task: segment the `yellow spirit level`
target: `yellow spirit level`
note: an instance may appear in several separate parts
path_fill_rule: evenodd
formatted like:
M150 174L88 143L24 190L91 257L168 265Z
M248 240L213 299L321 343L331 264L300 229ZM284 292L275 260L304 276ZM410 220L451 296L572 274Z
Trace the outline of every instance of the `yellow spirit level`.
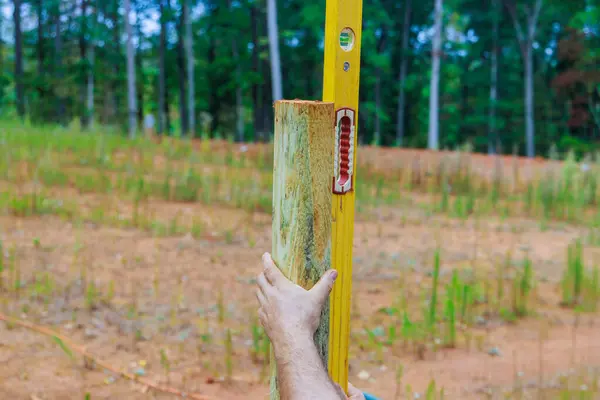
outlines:
M355 207L355 185L356 159L360 64L360 52L362 21L362 0L327 0L326 10L324 80L323 101L334 102L336 112L335 131L336 139L332 210L332 267L338 271L339 276L332 292L330 306L329 371L331 378L347 392L348 374L348 351L350 327L350 308L352 285L352 255Z

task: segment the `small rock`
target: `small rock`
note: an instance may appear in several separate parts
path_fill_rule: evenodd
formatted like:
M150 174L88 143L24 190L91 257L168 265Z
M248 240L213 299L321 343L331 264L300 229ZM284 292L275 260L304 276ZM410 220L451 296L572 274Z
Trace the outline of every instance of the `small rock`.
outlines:
M363 370L359 372L358 377L361 380L368 380L370 378L370 374L367 371Z
M495 356L500 357L502 355L500 351L497 347L492 347L488 352L489 355L491 356Z
M380 371L384 372L387 371L387 366L383 365L380 366Z
M413 396L414 399L420 399L421 397L421 395L419 393L415 392Z
M95 329L89 328L85 328L85 330L84 335L86 339L92 339L98 337L98 333Z
M371 331L374 336L379 337L383 337L385 334L385 329L381 326L377 326Z
M189 327L181 331L177 334L177 341L182 342L186 341L189 338L193 331L193 328Z
M92 325L99 330L104 330L106 326L104 322L101 320L97 318L92 318Z
M487 323L486 319L485 318L481 316L477 316L476 319L476 324L482 326L486 325Z

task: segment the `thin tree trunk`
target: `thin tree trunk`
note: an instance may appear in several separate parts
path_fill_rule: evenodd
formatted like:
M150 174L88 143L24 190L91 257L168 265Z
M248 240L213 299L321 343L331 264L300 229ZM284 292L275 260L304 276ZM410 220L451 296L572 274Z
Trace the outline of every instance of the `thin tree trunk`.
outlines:
M262 89L263 85L262 83L261 64L259 58L260 48L258 36L258 11L256 6L252 5L250 9L251 19L251 30L253 47L252 50L252 69L256 76L260 78L253 82L252 87L253 112L252 116L255 135L254 140L261 142L264 141L264 134L262 122Z
M161 134L168 133L166 124L165 105L166 88L165 81L165 64L166 30L166 24L164 0L159 0L160 16L160 32L159 55L159 88L158 111L158 133Z
M239 53L237 47L237 42L234 37L232 41L233 55L236 65L236 81L237 81L235 94L236 100L236 137L238 142L243 142L245 138L244 125L244 115L243 98L241 76L241 66L239 60Z
M526 151L527 157L534 157L535 153L534 134L534 104L533 81L533 63L532 44L531 42L527 44L524 55L525 59L525 89L524 93L525 97L525 109L526 131Z
M236 142L243 142L245 137L244 132L243 98L241 76L241 66L238 47L237 46L237 42L235 34L233 34L231 43L233 60L235 65L235 70L236 88L235 92L236 104L235 110L236 118ZM227 0L227 4L229 9L231 8L231 1Z
M138 127L142 127L144 123L144 77L142 61L141 51L137 51L135 55L136 72L137 94L137 110ZM138 47L143 48L142 39L143 41L142 23L142 19L138 17L136 22L136 32L139 40Z
M38 0L37 5L37 20L38 24L37 29L37 69L38 77L41 78L44 72L44 65L45 53L43 31L43 7L42 0Z
M272 100L275 101L283 98L282 91L282 86L281 65L279 47L276 0L267 0L267 7L268 33L270 49L271 72L272 90Z
M195 64L193 48L193 42L192 23L190 15L190 9L189 0L183 0L183 10L185 30L185 48L187 63L187 81L188 89L187 93L188 97L188 127L192 136L195 136L196 129L195 110Z
M405 134L405 85L408 63L408 49L410 29L411 11L411 6L412 0L406 0L405 5L402 37L401 56L401 62L399 76L399 89L397 115L396 138L396 145L401 146L403 145Z
M86 111L88 122L88 127L93 127L94 121L94 75L95 53L95 47L93 43L92 43L88 52L88 60L90 67L88 68L87 79L87 88Z
M82 67L80 88L80 100L83 111L81 115L81 120L82 128L86 129L89 123L87 111L85 105L87 86L86 80L87 78L87 71L91 66L88 64L86 36L87 32L87 14L88 0L81 0L81 6L79 43L80 57L80 63Z
M208 91L209 92L208 105L210 117L210 124L208 124L209 132L208 132L211 136L216 134L219 119L220 107L218 96L218 89L212 79L212 74L209 74ZM209 35L207 57L208 64L211 65L216 61L216 50L217 46L214 35Z
M432 51L432 66L430 90L429 119L428 149L439 150L439 90L440 68L441 49L442 39L442 28L443 4L442 0L435 0L435 16L434 33Z
M189 132L188 125L189 120L187 115L188 111L186 88L186 74L184 48L184 16L182 11L177 28L178 39L177 46L177 65L178 73L179 95L179 103L180 121L181 133L183 137Z
M375 73L375 124L373 144L376 146L381 146L381 120L380 116L381 108L381 68L377 67Z
M525 108L526 154L530 158L535 156L535 145L534 140L535 132L534 109L533 70L533 52L532 48L535 38L538 18L543 4L543 0L536 0L533 9L529 7L525 8L526 23L524 31L520 22L517 9L515 5L512 1L504 0L504 4L511 16L521 51L524 67L524 86Z
M61 1L59 0L57 3L55 10L55 36L54 40L55 50L55 72L58 88L61 88L63 84L62 47L61 22L60 23L61 15ZM56 96L57 106L56 113L57 111L57 121L62 124L65 122L65 109L63 95L62 91L55 92Z
M36 5L37 17L37 41L36 45L37 65L37 76L36 91L37 89L40 104L43 104L44 99L46 90L44 86L45 78L45 70L44 66L45 60L45 53L43 23L43 7L42 0L38 0Z
M382 142L381 133L381 114L382 110L381 89L381 78L382 72L380 67L378 65L375 72L375 103L376 107L375 114L375 123L374 142L375 146L379 146ZM380 55L382 54L385 48L386 42L386 32L385 27L381 26L381 35L377 43L376 48L377 54Z
M120 33L118 27L118 0L113 0L111 1L113 9L112 8L111 17L113 25L112 31L113 33L113 41L112 46L114 51L113 56L115 60L113 63L113 74L110 93L111 95L111 100L110 104L112 108L111 114L117 121L113 121L119 124L123 121L121 119L122 113L120 112L121 108L121 98L119 91L121 77L120 70L121 59L120 54Z
M273 109L270 105L272 104L271 97L272 99L272 79L265 77L265 85L262 91L263 98L262 102L263 106L262 109L262 113L264 133L264 142L269 142L273 136L273 117L274 119ZM269 73L271 72L269 64L269 61L265 59L263 62L263 71Z
M0 35L0 113L4 112L4 88L6 87L7 81L4 77L4 40L2 39L2 35ZM3 26L4 28L4 15L0 15L0 32L4 31Z
M497 153L498 138L496 128L496 113L498 92L497 88L498 80L498 60L499 46L498 42L499 28L499 13L498 0L492 0L493 15L492 38L491 65L491 71L490 98L488 128L488 151L489 155Z
M21 0L14 0L14 10L13 14L14 26L15 56L15 86L16 104L17 112L20 118L24 118L25 114L24 86L23 83L23 55L22 42L21 19Z
M127 68L127 86L128 108L128 118L129 138L135 138L137 131L137 104L135 66L135 55L134 51L132 27L130 22L131 6L131 0L125 0L125 12L124 19L126 35Z
M3 110L3 103L5 83L4 70L4 42L0 34L0 114ZM4 15L0 14L0 32L3 32Z

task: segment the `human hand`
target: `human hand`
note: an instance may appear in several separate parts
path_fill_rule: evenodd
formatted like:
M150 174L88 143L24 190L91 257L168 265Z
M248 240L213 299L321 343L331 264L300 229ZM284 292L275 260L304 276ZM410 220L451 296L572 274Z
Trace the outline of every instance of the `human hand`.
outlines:
M362 391L361 391L356 388L349 382L348 383L348 394L346 395L341 387L338 383L334 383L340 395L343 395L346 400L366 400L365 396Z
M347 399L350 400L365 400L365 396L362 391L361 391L356 388L350 383L348 383L348 392Z
M310 345L314 346L313 337L319 323L322 309L337 277L337 271L331 269L325 273L312 289L308 291L293 283L284 276L273 261L270 254L265 253L262 258L264 271L257 278L256 296L260 304L259 317L262 324L274 347L276 357L283 358L282 362L287 362L294 352L301 351Z

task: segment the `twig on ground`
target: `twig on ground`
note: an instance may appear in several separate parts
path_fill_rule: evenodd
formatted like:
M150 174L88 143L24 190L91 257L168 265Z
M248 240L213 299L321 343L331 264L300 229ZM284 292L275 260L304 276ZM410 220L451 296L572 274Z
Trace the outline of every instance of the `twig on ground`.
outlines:
M119 375L124 378L131 380L155 391L172 394L179 397L197 400L208 400L211 398L204 396L186 392L178 389L157 384L141 378L137 376L118 369L98 359L98 358L86 351L84 347L74 344L72 340L46 327L33 324L33 323L10 317L0 313L0 320L34 331L46 336L57 338L71 349L81 355L86 359L103 368Z

